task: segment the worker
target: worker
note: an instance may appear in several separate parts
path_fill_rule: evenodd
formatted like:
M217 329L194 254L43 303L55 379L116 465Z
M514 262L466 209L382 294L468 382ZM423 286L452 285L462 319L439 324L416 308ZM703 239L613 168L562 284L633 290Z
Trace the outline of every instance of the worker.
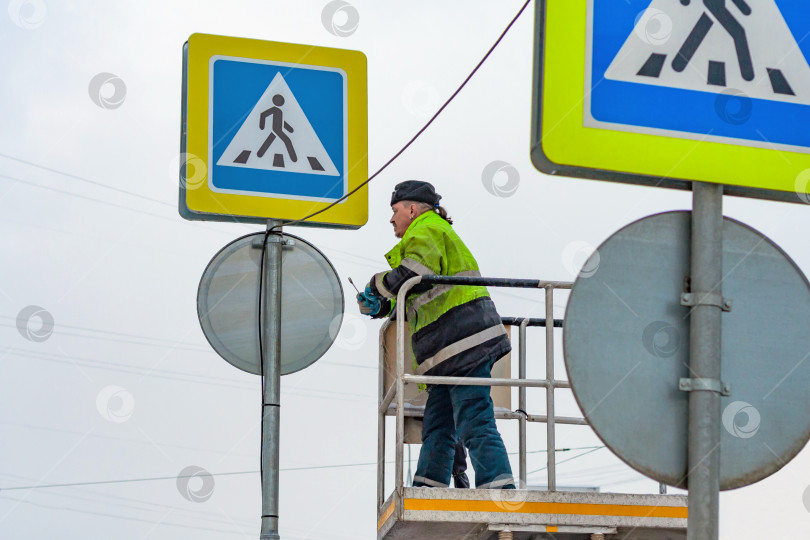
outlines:
M486 288L482 286L418 284L411 289L405 308L409 328L416 375L455 376L489 378L493 364L512 349L504 327ZM439 203L441 198L430 183L410 179L397 185L391 197L392 223L395 236L402 240L385 255L391 269L374 275L365 289L357 298L361 312L374 318L384 317L393 311L399 289L409 279L419 275L480 276L477 262L451 226L452 221ZM496 426L489 385L430 385L423 421L422 447L413 481L415 487L448 487L456 454L457 434L469 452L476 479L476 488L514 489L515 485L504 444Z

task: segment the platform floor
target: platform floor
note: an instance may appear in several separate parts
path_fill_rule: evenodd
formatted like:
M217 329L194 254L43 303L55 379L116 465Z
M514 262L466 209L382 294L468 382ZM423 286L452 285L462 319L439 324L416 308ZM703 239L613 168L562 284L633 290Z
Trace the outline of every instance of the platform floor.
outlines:
M515 490L470 490L434 488L404 488L401 494L393 493L383 506L378 516L378 540L497 540L499 530L510 529L515 540L537 540L549 538L560 540L590 540L591 534L602 533L609 540L681 540L686 538L687 514L687 497L680 495L645 495L585 492L558 492Z

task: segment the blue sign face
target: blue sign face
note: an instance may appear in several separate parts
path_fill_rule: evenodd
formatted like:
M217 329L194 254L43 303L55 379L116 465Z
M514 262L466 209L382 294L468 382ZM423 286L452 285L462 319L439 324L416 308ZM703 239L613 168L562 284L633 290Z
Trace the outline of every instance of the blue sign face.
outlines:
M806 153L810 152L810 39L804 39L810 32L810 2L802 0L588 0L590 29L586 85L585 125L660 135L718 141L736 145L783 149Z
M215 56L211 59L209 129L209 181L212 191L306 200L329 201L342 197L347 191L347 115L346 74L340 69Z

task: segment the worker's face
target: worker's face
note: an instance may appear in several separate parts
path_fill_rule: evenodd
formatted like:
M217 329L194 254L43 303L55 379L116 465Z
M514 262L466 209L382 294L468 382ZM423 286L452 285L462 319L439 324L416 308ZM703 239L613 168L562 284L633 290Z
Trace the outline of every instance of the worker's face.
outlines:
M397 238L402 238L413 219L414 205L405 206L402 201L400 201L391 206L393 213L390 222L394 228L394 233Z

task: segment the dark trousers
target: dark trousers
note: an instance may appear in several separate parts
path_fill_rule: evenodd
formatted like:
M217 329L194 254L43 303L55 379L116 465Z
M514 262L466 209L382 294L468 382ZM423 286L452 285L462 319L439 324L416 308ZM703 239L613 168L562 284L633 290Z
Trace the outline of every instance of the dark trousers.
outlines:
M431 388L426 405L423 426L422 446L412 486L448 487L456 455L457 436L469 451L476 478L476 488L494 488L515 487L505 446L496 427L489 386L460 386L436 385ZM469 377L489 378L492 362L485 362L466 375Z

